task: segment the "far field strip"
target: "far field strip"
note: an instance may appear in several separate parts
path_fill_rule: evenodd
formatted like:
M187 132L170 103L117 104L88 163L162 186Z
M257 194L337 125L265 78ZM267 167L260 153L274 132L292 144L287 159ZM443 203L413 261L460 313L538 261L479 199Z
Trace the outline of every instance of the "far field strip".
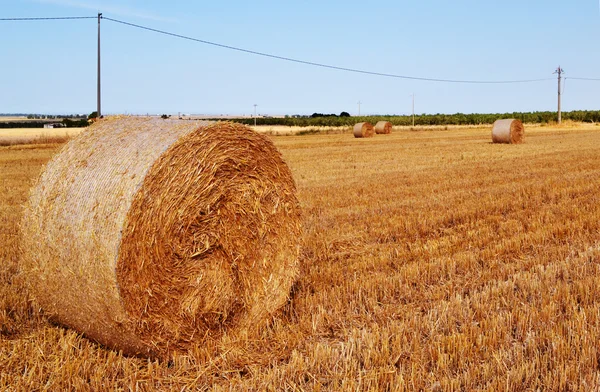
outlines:
M22 139L25 140L33 140L37 138L67 137L72 137L77 135L82 132L85 128L7 128L5 129L0 129L0 141L6 141Z

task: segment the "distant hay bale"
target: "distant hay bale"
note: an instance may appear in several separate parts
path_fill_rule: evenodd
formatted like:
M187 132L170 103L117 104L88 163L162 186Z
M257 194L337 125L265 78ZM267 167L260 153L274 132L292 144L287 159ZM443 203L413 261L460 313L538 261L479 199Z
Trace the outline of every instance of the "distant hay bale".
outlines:
M492 139L493 143L505 143L514 144L521 143L523 138L524 132L524 128L522 123L520 120L512 119L502 119L500 120L496 120L493 126L492 133Z
M392 131L392 123L388 121L378 121L374 127L376 135L377 134L390 134Z
M353 129L353 133L355 138L362 138L373 137L374 135L374 129L372 125L368 122L366 122L356 123Z
M110 118L99 121L66 145L48 164L31 193L22 222L22 271L34 299L53 320L77 330L100 343L128 354L164 358L210 339L219 338L225 331L251 333L258 331L288 298L290 288L297 276L300 227L300 209L291 172L270 140L242 125L142 118Z

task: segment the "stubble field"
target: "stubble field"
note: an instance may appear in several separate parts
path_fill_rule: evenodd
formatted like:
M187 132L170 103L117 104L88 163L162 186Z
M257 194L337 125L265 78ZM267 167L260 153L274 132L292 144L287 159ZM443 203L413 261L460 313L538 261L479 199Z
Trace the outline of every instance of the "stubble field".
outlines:
M0 146L8 146L22 144L36 144L51 143L64 142L70 138L79 134L84 128L53 128L49 129L41 128L9 128L7 129L0 129Z
M526 131L523 145L492 145L489 129L402 131L369 139L355 139L349 134L273 137L294 175L303 212L303 233L301 240L302 273L288 303L258 340L224 338L217 344L196 348L168 363L121 356L85 339L73 331L50 324L31 304L18 275L18 225L30 182L59 147L52 145L0 148L0 390L345 390L588 390L599 388L600 376L600 128L593 126L564 129L539 127Z

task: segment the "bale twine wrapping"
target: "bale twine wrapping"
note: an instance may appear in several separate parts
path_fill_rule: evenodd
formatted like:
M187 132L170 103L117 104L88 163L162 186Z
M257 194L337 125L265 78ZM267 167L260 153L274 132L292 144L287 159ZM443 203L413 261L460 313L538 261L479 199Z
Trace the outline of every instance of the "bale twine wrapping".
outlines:
M356 123L353 129L353 133L355 138L362 138L373 137L374 135L374 129L372 125L368 122L366 122Z
M378 134L390 134L392 131L392 123L388 121L378 121L375 126L375 133Z
M69 143L49 162L32 191L22 222L22 270L34 299L54 321L77 330L100 343L128 354L166 358L206 339L218 338L225 332L256 332L287 299L290 288L297 275L300 227L300 209L291 172L274 146L267 138L242 125L230 123L208 123L144 118L108 118L100 121Z
M521 143L523 138L524 132L524 128L522 123L520 120L512 119L502 119L500 120L496 120L493 125L492 134L492 139L493 143L505 143L514 144Z

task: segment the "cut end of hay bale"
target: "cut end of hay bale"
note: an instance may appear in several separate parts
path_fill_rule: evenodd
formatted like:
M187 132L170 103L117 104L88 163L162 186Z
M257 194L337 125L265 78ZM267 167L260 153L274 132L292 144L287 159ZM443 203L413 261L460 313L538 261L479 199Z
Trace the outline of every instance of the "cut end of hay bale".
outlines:
M375 133L378 134L390 134L392 131L392 123L388 121L378 121L375 126Z
M300 211L291 174L272 142L245 126L231 123L195 124L183 120L125 119L101 120L65 147L49 164L32 192L23 222L23 270L29 281L32 293L43 309L61 323L74 328L101 343L129 354L166 357L209 339L217 339L226 331L258 331L285 302L298 272L298 240L300 233Z
M522 143L524 134L524 127L521 121L516 119L502 119L500 120L496 120L493 126L492 133L492 139L493 143L500 143L515 144Z
M360 122L362 123L357 123L353 128L353 133L355 138L364 138L373 137L374 135L374 129L372 125L368 122Z

